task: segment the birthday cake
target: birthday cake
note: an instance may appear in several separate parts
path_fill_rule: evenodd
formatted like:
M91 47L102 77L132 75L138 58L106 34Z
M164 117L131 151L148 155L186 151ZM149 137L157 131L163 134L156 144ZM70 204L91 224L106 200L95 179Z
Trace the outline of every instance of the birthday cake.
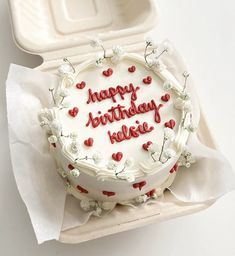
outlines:
M42 109L39 114L40 125L46 130L51 152L56 160L58 172L64 180L68 192L79 199L81 207L85 210L95 209L98 216L102 210L110 210L117 204L137 204L156 199L162 195L165 189L171 185L178 169L182 165L188 167L194 162L194 158L187 150L188 137L195 129L193 122L192 105L186 84L189 75L186 71L182 75L182 81L177 80L161 59L165 54L171 54L172 48L166 41L159 45L155 45L151 39L147 39L144 54L126 53L120 46L116 46L109 50L105 50L100 40L94 39L90 45L104 49L101 54L83 62L75 67L66 58L58 70L59 74L58 87L48 89L52 97L53 107Z

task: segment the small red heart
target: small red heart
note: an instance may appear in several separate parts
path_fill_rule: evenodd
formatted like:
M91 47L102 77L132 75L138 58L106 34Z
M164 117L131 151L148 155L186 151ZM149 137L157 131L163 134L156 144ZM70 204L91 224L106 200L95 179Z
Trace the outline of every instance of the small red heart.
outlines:
M148 151L149 146L153 143L151 141L147 141L149 142L143 144L142 147L144 150Z
M113 196L117 193L114 192L108 191L102 191L103 194L109 197L112 196Z
M170 95L168 94L166 94L162 96L161 99L162 101L167 102L170 100Z
M87 195L88 191L87 190L79 185L77 185L77 189L81 192L79 193L86 193Z
M71 171L72 170L76 168L72 165L70 164L69 163L68 167Z
M132 73L135 72L136 68L135 66L132 66L128 68L128 71Z
M132 187L136 189L137 187L140 191L142 188L143 187L146 185L146 181L142 181L138 183L135 183L131 186L134 186Z
M102 72L104 76L108 77L112 75L113 74L113 70L111 68L107 68L109 69L105 70Z
M94 141L93 138L88 138L88 139L84 141L84 144L89 147L93 146Z
M152 81L152 77L151 76L147 76L147 77L143 79L143 83L146 84L151 84Z
M177 163L171 168L170 173L176 172L178 169L178 163Z
M123 153L121 152L116 152L118 153L113 153L112 156L113 160L117 161L121 161L122 157L123 157Z
M86 84L83 80L81 83L77 83L76 86L77 89L83 89L86 85Z
M175 127L176 123L172 118L171 120L170 120L164 124L165 126L165 127L173 129Z
M153 189L151 190L146 193L145 193L148 197L152 197L154 195L155 191L155 189Z
M76 117L77 113L78 115L79 109L77 107L73 107L75 108L69 110L68 112L70 116L75 117Z

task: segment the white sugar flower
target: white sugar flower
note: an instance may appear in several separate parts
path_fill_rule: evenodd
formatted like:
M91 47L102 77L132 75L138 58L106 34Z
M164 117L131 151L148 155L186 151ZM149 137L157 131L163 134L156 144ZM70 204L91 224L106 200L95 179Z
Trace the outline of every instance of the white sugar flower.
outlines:
M75 154L78 153L79 149L79 146L77 142L75 141L74 140L71 144L70 148L71 152Z
M182 98L177 98L174 103L174 107L179 110L182 110L184 106L185 102Z
M174 130L167 127L168 128L164 128L164 136L168 141L168 139L172 141L174 139L175 135L175 134Z
M112 160L108 162L107 167L109 170L115 170L117 168L118 164L113 160Z
M156 46L156 44L154 40L149 36L148 35L145 39L146 44L150 46Z
M93 215L98 217L101 216L102 210L100 207L96 207L93 213Z
M94 37L96 38L92 38L90 42L91 47L96 48L102 45L102 41L98 38Z
M68 75L73 73L73 69L71 65L68 63L64 63L60 65L58 69L59 74L63 76Z
M53 111L49 109L45 108L43 109L41 109L38 114L39 121L45 121L45 119L49 121L52 121L53 119Z
M118 55L116 56L120 56L124 54L124 50L121 46L117 45L112 48L113 54Z
M186 101L190 99L190 95L186 92L182 92L180 95L180 97L181 99Z
M198 129L197 128L194 124L188 124L190 125L186 126L186 129L190 132L194 132Z
M154 143L153 143L149 145L148 150L151 154L152 153L159 152L160 150L158 144Z
M192 106L190 102L185 102L184 106L183 107L184 111L188 113L192 111Z
M103 157L102 158L102 154L99 152L97 152L93 154L92 158L95 164L97 164L101 162Z
M146 195L143 195L136 197L135 200L136 203L144 203L148 200L148 196Z
M110 210L111 210L115 207L116 203L114 202L101 202L100 205L101 208L107 211Z
M76 140L78 136L77 132L72 132L70 133L70 137L72 140Z
M70 175L76 178L80 175L80 173L78 169L74 169L70 171Z
M61 174L62 177L65 178L67 177L67 173L64 171L62 171Z
M66 97L70 95L68 94L70 94L68 89L63 88L63 89L60 90L60 96L62 97Z
M105 59L104 58L103 54L99 54L101 53L97 54L95 61L95 65L98 67L103 67L103 63L101 62Z
M84 211L88 211L92 209L91 201L87 199L84 199L80 201L80 206Z
M172 89L173 88L172 84L168 81L165 81L163 85L163 89L166 91L168 91Z
M112 50L113 52L113 56L111 57L111 61L114 63L118 62L122 57L124 53L124 51L122 47L117 45L118 46L114 46Z
M131 167L133 164L133 159L131 158L127 158L124 164L126 168L127 167Z
M50 135L52 136L48 137L48 141L51 143L56 143L57 141L57 137L54 135Z
M163 152L164 156L164 157L168 159L174 157L176 154L176 152L172 149L169 148L167 149Z
M182 152L182 153L180 157L178 163L179 161L179 166L186 166L184 167L189 168L191 165L192 164L196 162L196 159L195 158L187 148Z

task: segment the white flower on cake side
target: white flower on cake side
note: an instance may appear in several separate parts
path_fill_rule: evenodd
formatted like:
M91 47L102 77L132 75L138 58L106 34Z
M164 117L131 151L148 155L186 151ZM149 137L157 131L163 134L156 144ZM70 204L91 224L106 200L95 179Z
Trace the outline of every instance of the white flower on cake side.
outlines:
M192 164L196 162L196 160L194 156L192 154L188 149L189 148L185 148L180 157L178 161L179 166L186 166L184 167L189 168L191 165Z

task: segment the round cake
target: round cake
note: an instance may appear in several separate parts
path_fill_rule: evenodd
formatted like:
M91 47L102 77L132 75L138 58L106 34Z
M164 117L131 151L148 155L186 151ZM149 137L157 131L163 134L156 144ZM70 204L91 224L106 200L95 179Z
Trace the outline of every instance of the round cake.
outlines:
M183 74L181 83L168 71L167 67L161 60L162 54L169 54L171 49L164 43L154 48L152 41L147 41L144 56L132 53L125 53L119 45L110 50L104 50L103 55L96 56L80 64L75 69L67 59L59 68L60 77L58 87L49 89L53 102L53 107L40 111L39 116L41 125L47 132L50 149L56 160L59 174L64 178L68 192L79 199L84 210L89 210L94 207L107 210L112 208L117 204L135 204L159 197L173 182L179 165L189 166L193 161L192 156L185 150L189 133L195 130L192 120L192 106L189 95L186 90L187 73ZM93 44L103 47L100 41L94 41Z

